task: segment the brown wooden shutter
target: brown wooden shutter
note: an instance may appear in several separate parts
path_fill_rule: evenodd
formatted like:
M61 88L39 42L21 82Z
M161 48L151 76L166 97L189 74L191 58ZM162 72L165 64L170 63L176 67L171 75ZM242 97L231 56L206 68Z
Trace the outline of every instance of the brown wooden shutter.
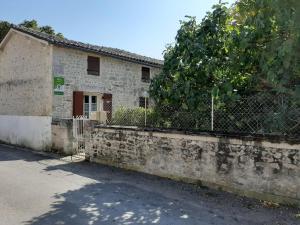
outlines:
M112 94L105 93L105 95L104 93L102 97L103 101L103 111L107 111L108 112L107 117L108 121L111 122L112 116Z
M82 116L83 114L83 100L84 96L82 91L74 91L73 94L73 116Z
M95 75L99 75L100 65L100 59L98 57L88 56L87 62L88 66L87 70L88 72L88 74Z

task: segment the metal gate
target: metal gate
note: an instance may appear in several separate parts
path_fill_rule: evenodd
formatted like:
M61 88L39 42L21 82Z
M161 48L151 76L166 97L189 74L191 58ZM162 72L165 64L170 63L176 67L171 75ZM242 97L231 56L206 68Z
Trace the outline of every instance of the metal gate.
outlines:
M89 119L85 116L75 116L77 117L73 117L73 154L80 157L81 158L85 158L87 151L87 144L86 139L87 141L88 135Z

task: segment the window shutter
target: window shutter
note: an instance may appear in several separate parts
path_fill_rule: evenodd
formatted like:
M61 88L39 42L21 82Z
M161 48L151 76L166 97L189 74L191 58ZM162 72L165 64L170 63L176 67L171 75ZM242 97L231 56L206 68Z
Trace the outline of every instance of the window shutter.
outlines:
M82 91L74 91L73 94L73 116L82 116L83 114L83 100L84 96Z
M103 101L103 110L108 112L107 117L108 121L111 122L112 116L112 94L105 93L105 95L104 93L102 97Z
M97 57L88 56L88 60L86 61L88 61L87 65L88 63L88 69L87 67L88 74L93 75L99 75L100 65L100 59Z
M142 67L142 82L148 82L146 83L150 82L150 68L146 67Z

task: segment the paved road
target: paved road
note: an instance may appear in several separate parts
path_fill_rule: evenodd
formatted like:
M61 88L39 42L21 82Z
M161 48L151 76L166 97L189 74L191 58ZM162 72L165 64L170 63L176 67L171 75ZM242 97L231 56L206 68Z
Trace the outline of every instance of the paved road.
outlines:
M237 225L246 224L287 225L300 224L300 220L294 217L298 210L290 208L279 208L273 209L264 207L258 202L254 200L238 197L234 195L198 187L143 174L126 171L114 168L86 162L72 162L67 158L60 160L54 157L41 155L22 149L0 145L0 225L32 224L51 225L71 224L69 225L102 224L140 224L191 225L195 224L200 225Z

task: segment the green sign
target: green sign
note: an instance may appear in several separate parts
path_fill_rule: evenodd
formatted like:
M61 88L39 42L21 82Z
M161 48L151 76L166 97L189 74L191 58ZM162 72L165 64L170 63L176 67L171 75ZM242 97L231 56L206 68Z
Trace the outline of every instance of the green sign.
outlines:
M54 95L64 95L64 77L62 77L54 76L53 81L54 79Z

